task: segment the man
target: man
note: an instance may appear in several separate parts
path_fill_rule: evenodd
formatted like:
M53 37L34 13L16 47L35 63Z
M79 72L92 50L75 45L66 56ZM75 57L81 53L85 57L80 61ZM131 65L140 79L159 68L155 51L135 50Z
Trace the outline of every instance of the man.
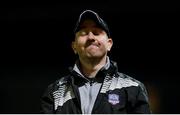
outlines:
M75 38L72 44L73 52L79 56L74 66L70 71L68 75L61 78L47 88L47 90L42 97L42 112L45 113L73 114L108 114L131 113L151 113L148 100L146 89L142 83L122 73L118 72L116 63L110 60L107 54L111 49L113 42L110 37L110 33L108 28L105 22L100 18L98 14L90 10L86 10L80 14L75 30Z

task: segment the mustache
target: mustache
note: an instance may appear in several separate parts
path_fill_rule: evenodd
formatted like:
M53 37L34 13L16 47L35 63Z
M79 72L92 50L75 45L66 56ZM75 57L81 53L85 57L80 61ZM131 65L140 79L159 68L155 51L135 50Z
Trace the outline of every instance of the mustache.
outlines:
M85 47L87 47L91 45L94 45L98 47L100 46L100 43L98 43L94 40L89 40L85 43Z

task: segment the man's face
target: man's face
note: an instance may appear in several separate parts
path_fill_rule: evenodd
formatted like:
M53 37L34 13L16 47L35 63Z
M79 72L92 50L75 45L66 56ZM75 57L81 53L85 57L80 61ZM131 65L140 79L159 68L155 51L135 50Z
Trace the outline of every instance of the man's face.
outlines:
M72 43L72 47L74 51L74 52L78 54L80 58L101 58L107 55L107 52L110 51L110 50L112 46L112 39L108 38L108 37L105 31L95 25L97 24L91 20L85 20L81 25L82 30L81 28L76 34L75 42L74 40Z

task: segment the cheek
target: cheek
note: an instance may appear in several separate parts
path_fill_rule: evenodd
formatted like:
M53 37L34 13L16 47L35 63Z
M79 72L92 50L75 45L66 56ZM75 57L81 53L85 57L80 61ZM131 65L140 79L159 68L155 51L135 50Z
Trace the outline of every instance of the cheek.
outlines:
M80 50L84 47L85 41L86 43L85 39L78 39L76 42L76 49Z
M76 42L78 44L85 44L86 40L86 38L84 37L79 37Z
M107 41L103 39L104 40L99 41L100 44L105 48L109 47L108 46Z

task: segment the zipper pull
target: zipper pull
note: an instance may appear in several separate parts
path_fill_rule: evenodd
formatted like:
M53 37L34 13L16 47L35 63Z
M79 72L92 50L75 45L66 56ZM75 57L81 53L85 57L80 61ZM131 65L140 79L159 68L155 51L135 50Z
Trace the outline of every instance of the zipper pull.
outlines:
M90 80L90 86L92 86L94 82L94 80Z

